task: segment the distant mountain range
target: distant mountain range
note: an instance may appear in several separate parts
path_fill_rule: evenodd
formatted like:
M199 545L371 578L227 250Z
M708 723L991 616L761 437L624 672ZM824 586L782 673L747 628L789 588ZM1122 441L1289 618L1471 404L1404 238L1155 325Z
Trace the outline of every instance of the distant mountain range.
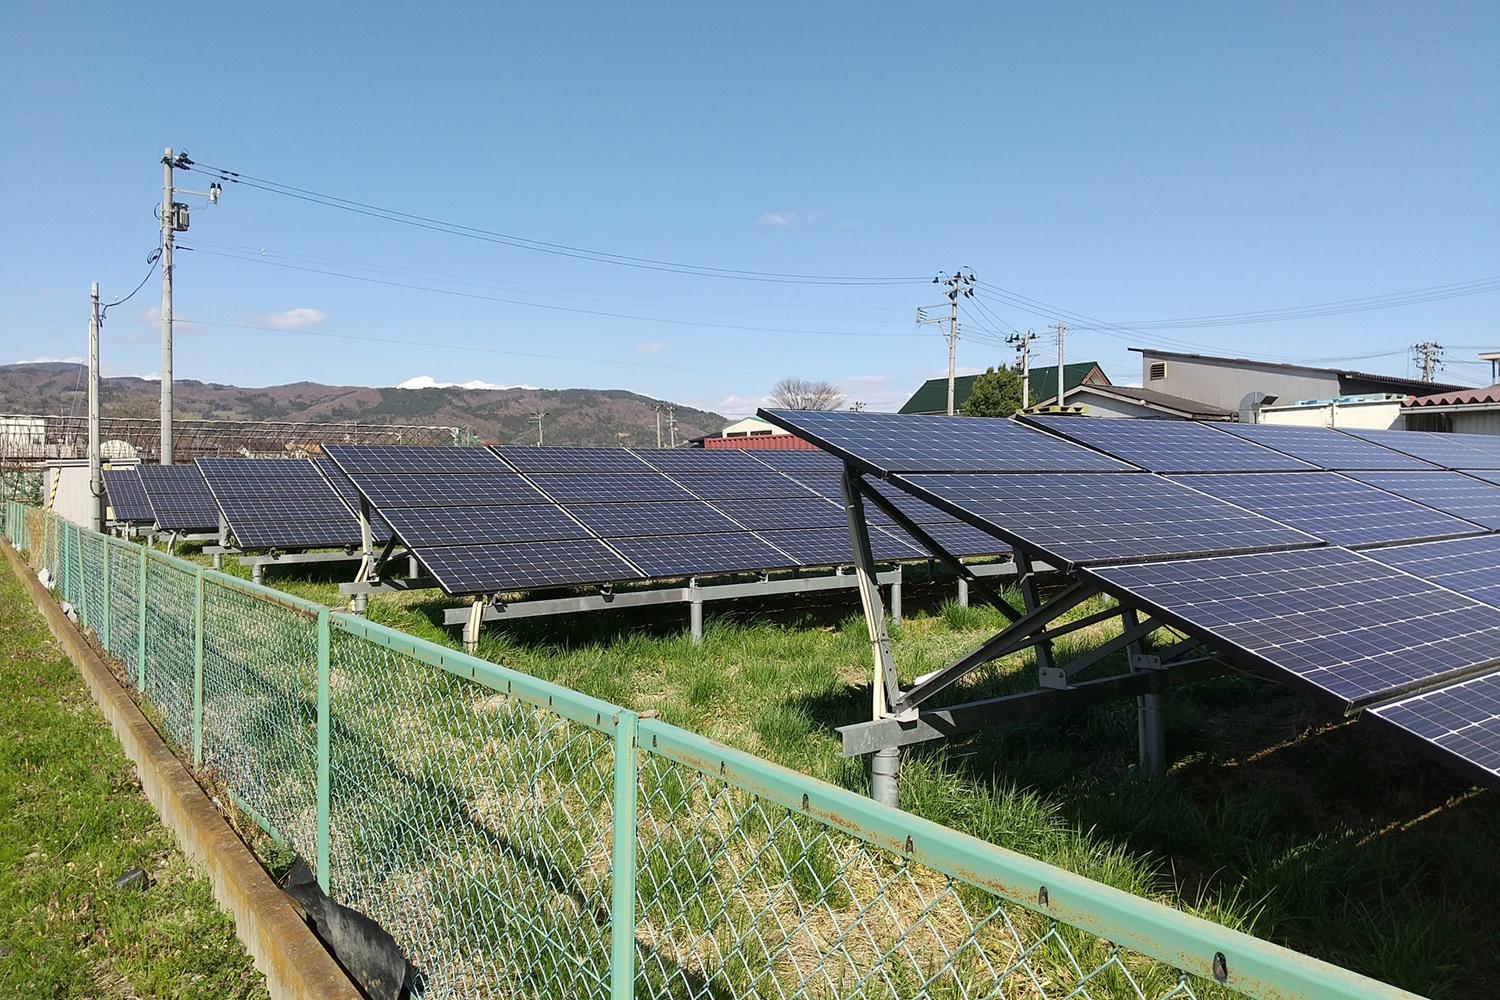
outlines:
M541 424L546 445L655 447L657 441L655 404L662 403L661 422L664 445L668 434L667 403L624 390L430 387L415 389L328 385L310 382L255 388L178 379L174 383L174 412L181 418L420 424L464 427L488 442L529 444L537 442L537 411L546 413ZM87 367L75 363L57 362L0 366L0 412L42 414L87 412ZM102 379L101 411L104 416L153 418L159 413L159 383L134 377ZM684 406L676 407L677 441L718 432L729 420L718 414Z

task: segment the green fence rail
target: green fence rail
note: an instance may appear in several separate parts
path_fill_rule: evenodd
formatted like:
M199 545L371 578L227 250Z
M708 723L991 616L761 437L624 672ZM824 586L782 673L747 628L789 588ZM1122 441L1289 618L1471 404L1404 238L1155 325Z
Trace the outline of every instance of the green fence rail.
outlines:
M986 843L634 712L386 627L88 530L12 501L5 510L5 532L120 666L172 742L280 842L308 858L325 889L390 929L419 972L416 995L435 998L514 996L698 998L1153 998L1246 996L1322 1000L1411 997L1403 991Z

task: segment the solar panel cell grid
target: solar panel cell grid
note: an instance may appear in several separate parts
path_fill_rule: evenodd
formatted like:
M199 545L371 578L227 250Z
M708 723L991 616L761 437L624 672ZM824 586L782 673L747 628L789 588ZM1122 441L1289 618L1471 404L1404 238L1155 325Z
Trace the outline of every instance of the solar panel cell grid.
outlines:
M637 536L686 533L735 531L743 528L708 504L700 501L668 501L634 504L585 504L569 505L566 510L602 537Z
M1371 550L1365 554L1375 560L1500 609L1500 535L1483 535L1468 538L1395 546Z
M538 473L529 476L538 487L561 504L588 503L640 503L695 499L690 493L658 473L646 472L642 473L614 473L584 474Z
M1131 466L1055 436L1005 419L911 416L891 414L773 410L761 411L762 415L860 466L880 472L1081 471L1126 471Z
M154 521L154 513L134 466L102 470L111 518L116 521L137 523Z
M1121 419L1039 415L1024 417L1025 421L1154 472L1207 472L1312 470L1313 466L1248 441L1226 436L1203 424L1186 421L1143 419Z
M635 452L636 456L653 468L665 472L698 472L765 471L766 466L745 450L674 449L640 449Z
M396 446L328 445L325 452L347 473L368 472L440 474L472 474L499 473L509 471L496 455L483 447L432 447Z
M315 461L318 468L332 488L337 492L351 514L357 521L360 508L360 498L352 481L332 460L325 457L319 457ZM377 544L383 545L390 539L390 529L383 517L373 507L370 511L372 540Z
M571 473L594 472L646 472L650 469L634 452L624 449L500 446L492 449L512 466L522 472L556 472Z
M1379 472L1347 473L1350 477L1399 496L1492 529L1500 529L1500 486L1477 480L1461 473L1445 471L1414 471L1410 472Z
M1010 546L1003 541L970 525L960 523L919 525L920 527L951 554L961 556L1004 553L1010 551Z
M805 497L750 500L719 500L714 502L714 506L746 528L758 530L768 529L817 528L847 528L847 519L842 506L822 497Z
M1500 469L1500 440L1491 445L1487 436L1413 431L1342 429L1344 433L1448 469L1487 468Z
M841 472L843 463L833 456L819 449L798 449L794 450L772 449L751 449L747 452L764 465L777 470L790 472L823 471Z
M420 548L455 545L474 545L508 542L531 542L586 538L590 532L557 507L547 504L432 509L412 508L393 508L388 511L391 526L408 545Z
M699 573L729 572L784 567L793 563L786 554L774 548L750 531L705 534L612 538L609 543L650 577L678 576Z
M805 528L801 529L773 530L759 532L767 541L794 557L797 563L807 566L842 565L852 563L852 545L847 528ZM872 558L881 561L920 558L924 553L912 543L876 528L871 528L870 535Z
M1174 480L1337 544L1355 546L1459 535L1483 530L1476 525L1391 494L1342 475L1326 472L1304 473L1267 473L1183 475Z
M162 530L201 533L219 530L219 510L199 470L193 465L173 465L169 466L140 466L137 471L154 513L156 523Z
M1500 659L1500 609L1488 607L1341 548L1325 547L1177 562L1093 568L1088 573L1134 597L1302 679L1350 704L1394 696L1416 683L1432 681Z
M1492 776L1500 776L1500 674L1491 673L1424 693L1370 710L1373 714L1468 764L1478 767Z
M812 496L812 491L790 477L771 472L725 472L721 473L672 473L672 480L695 496L708 500L731 499L768 499Z
M1045 476L1016 474L902 476L901 481L988 522L1012 539L1028 541L1061 561L1082 564L1141 559L1178 558L1191 555L1317 544L1317 538L1147 473L1112 474L1065 473Z
M417 551L420 560L445 591L451 594L482 594L577 584L621 581L641 578L639 574L601 542L593 539L427 548Z
M508 472L484 474L454 474L432 475L397 473L355 473L352 477L357 487L377 508L416 507L426 508L546 503L547 499L520 475Z
M1328 470L1433 469L1432 465L1331 428L1262 424L1216 423L1211 426L1219 431L1252 441Z
M1473 478L1497 485L1500 485L1500 471L1472 470L1466 470L1464 474Z

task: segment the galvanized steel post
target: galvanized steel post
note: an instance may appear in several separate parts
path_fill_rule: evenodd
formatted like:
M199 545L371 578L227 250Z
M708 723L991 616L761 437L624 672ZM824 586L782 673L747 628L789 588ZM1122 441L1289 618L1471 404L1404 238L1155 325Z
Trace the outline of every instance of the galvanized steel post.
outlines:
M193 588L193 608L192 613L193 635L192 679L192 767L197 768L202 765L202 567L198 567Z
M330 864L331 771L330 722L330 625L329 610L323 609L318 612L317 631L316 753L317 757L316 789L316 876L324 893L331 893Z
M615 717L614 743L612 856L611 875L611 937L610 990L611 1000L630 1000L634 997L635 959L634 943L636 879L637 801L638 767L636 741L638 717L636 713L621 709Z

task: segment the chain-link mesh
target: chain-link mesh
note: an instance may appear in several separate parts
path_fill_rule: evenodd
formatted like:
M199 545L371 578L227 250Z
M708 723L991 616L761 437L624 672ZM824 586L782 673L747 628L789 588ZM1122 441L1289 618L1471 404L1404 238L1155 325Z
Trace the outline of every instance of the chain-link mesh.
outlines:
M317 616L256 597L210 576L204 580L202 763L302 855L314 858L316 827L316 690L318 670Z
M84 627L102 636L104 619L106 612L106 583L105 568L106 546L104 536L91 532L81 532L79 540L79 560L81 572L79 589L82 609L81 618Z
M115 543L109 547L110 568L109 573L109 652L123 665L126 678L130 684L135 685L138 679L140 640L139 616L140 566L144 551L138 546Z
M640 771L636 939L639 978L650 996L681 998L911 998L1132 998L1136 1000L1231 996L1213 983L1192 982L1174 969L1126 954L1097 937L1051 920L790 808L753 794L718 776L648 753Z
M385 924L426 974L425 996L608 996L613 752L611 737L335 628L331 655L332 883L336 895Z
M180 745L191 746L194 708L196 573L185 564L147 553L147 633L145 664L145 695L160 713L168 736Z

